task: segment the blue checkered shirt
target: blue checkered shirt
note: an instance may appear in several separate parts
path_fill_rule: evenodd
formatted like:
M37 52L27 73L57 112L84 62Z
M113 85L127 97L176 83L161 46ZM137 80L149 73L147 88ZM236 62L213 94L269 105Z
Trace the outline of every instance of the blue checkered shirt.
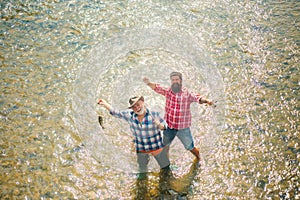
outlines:
M129 123L130 127L130 129L134 137L134 140L137 152L144 151L150 151L159 149L163 147L164 147L162 140L162 137L160 129L159 130L156 124L155 126L154 119L157 119L166 126L166 124L165 120L161 117L160 116L158 112L150 111L146 108L146 113L141 123L139 122L137 114L130 110L120 111L113 109L110 112L110 114L118 118L121 118L125 120Z

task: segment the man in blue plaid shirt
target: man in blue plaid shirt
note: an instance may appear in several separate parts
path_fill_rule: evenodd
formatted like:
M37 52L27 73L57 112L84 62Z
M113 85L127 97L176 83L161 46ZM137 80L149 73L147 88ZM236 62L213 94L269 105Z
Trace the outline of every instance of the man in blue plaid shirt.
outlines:
M161 169L169 169L170 162L163 144L161 131L166 129L167 125L164 119L160 116L158 112L151 111L145 107L144 102L143 96L137 96L129 99L129 109L132 110L119 111L115 109L103 99L98 100L98 104L102 105L115 117L123 119L127 121L130 126L130 129L134 137L135 146L137 155L137 160L139 167L140 173L144 173L147 171L147 167L149 160L149 154L153 155L159 165Z

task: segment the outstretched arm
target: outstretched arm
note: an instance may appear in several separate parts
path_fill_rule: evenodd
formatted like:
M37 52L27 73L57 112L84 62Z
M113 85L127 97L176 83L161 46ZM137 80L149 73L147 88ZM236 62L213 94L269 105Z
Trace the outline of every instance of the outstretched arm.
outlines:
M155 89L156 85L155 83L151 83L149 78L148 77L144 77L143 80L143 82L147 85L152 89Z
M103 99L99 99L98 102L98 104L103 106L104 107L109 111L113 110L112 109L112 106Z

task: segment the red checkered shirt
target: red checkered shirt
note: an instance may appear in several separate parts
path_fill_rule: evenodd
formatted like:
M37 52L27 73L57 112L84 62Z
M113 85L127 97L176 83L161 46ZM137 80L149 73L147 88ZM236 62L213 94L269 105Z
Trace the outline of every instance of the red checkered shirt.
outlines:
M196 94L189 92L187 88L183 87L179 93L174 93L171 88L165 88L161 86L157 83L154 91L166 97L165 113L164 117L167 123L169 128L174 129L178 129L178 130L190 127L191 125L191 115L190 104L193 102L198 102L201 98L200 94Z

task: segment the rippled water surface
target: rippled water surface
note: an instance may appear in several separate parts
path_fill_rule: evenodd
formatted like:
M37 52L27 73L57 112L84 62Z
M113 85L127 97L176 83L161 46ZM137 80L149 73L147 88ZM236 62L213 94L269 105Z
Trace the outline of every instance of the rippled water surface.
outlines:
M1 166L0 199L299 199L300 156L299 137L299 52L300 30L299 1L158 1L58 1L4 1L0 2L1 12L0 40L1 84L0 115L1 119L0 156ZM174 70L183 71L185 85L218 102L215 109L201 105L193 105L193 130L196 146L200 147L203 162L199 167L193 161L192 155L184 150L179 142L175 141L171 150L171 161L174 166L171 177L164 176L158 172L154 162L146 180L137 180L135 174L135 158L130 145L131 138L126 124L113 118L95 104L98 98L103 97L120 109L126 108L128 98L132 95L143 93L148 106L163 112L164 99L145 87L140 78L147 75L155 82L169 85L168 74ZM97 115L103 115L105 129L101 129L97 120Z

